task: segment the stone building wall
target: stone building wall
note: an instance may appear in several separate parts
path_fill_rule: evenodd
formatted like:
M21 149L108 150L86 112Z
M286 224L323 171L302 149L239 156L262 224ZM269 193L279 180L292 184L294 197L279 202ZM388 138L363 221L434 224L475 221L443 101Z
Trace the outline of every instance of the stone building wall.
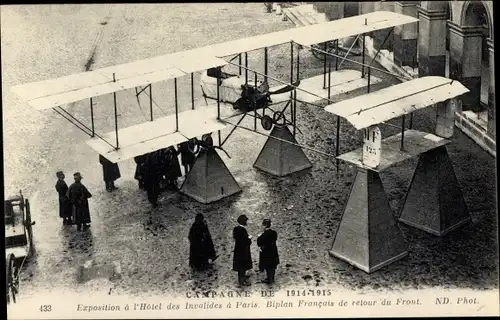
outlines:
M471 91L462 97L462 111L457 114L457 126L465 130L461 125L465 121L475 128L467 131L472 133L472 138L493 153L497 153L490 146L495 145L496 129L496 121L494 65L494 39L493 1L483 1L479 0L465 1L381 1L351 2L318 2L313 4L316 10L325 14L329 20L340 19L352 15L356 6L359 14L382 10L396 12L416 17L420 20L418 24L410 24L370 33L374 50L388 50L395 68L410 68L417 71L420 77L429 75L446 76L458 80ZM481 100L481 91L487 92L486 107ZM485 70L484 63L485 58L489 65ZM471 118L471 112L478 115ZM484 110L488 110L486 117ZM485 23L488 28L484 28Z
M394 28L394 39L388 38L383 46L382 43L388 31L374 32L373 41L375 49L386 49L393 52L395 65L402 66L418 67L419 77L432 75L445 76L448 68L450 78L458 80L471 91L462 97L462 111L457 114L457 126L492 153L496 154L495 148L496 122L494 63L494 39L493 1L475 1L406 1L390 2L382 1L361 3L360 13L366 13L378 10L392 11L418 17L420 21L417 25L407 25ZM485 82L488 86L487 113L486 120L481 118L485 107L481 102L481 87ZM489 74L482 73L484 66L482 57L487 57ZM484 36L485 32L483 25L487 25L486 40ZM449 38L449 48L447 48L447 38ZM467 128L462 126L465 121Z

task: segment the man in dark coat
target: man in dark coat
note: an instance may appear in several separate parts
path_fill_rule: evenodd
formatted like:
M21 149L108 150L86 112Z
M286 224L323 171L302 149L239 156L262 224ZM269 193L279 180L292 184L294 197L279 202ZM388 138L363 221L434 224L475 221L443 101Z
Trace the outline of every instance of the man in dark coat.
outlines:
M252 261L250 248L251 242L252 244L251 238L246 229L248 219L246 215L240 215L237 220L238 224L240 224L233 229L233 237L235 241L234 253L233 260L233 270L238 272L238 282L240 286L247 286L251 284L248 281L248 277L245 275L246 271L252 268Z
M110 192L117 189L114 184L114 181L120 178L121 176L119 168L117 163L113 163L103 156L99 154L99 161L102 166L103 170L103 179L105 183L107 192Z
M169 177L169 173L171 164L171 156L170 151L167 147L162 149L156 151L156 152L158 159L158 168L160 176L160 182L161 188L160 188L162 191L166 189L166 185L170 185L169 180L168 182Z
M81 230L83 225L84 230L88 228L91 221L89 207L88 199L92 197L92 196L85 186L81 183L82 175L78 172L74 174L74 178L75 182L71 184L67 192L67 197L69 198L72 205L72 215L73 221L77 226L77 230Z
M269 284L275 283L274 282L275 271L279 263L279 258L278 251L276 243L278 237L277 232L271 229L271 219L264 219L262 224L264 228L264 232L257 238L257 244L260 248L259 259L259 271L266 271L267 279L263 281Z
M147 156L143 166L144 171L143 176L144 182L144 186L146 190L149 202L151 203L153 207L158 207L158 202L157 204L160 189L161 171L160 165L161 165L158 152L150 152Z
M67 196L68 186L64 180L65 176L63 172L59 170L56 174L58 179L56 183L55 188L58 193L59 197L59 215L63 220L64 225L72 225L72 205L70 201Z
M211 235L209 231L208 226L202 214L197 214L195 217L195 221L192 225L189 232L190 249L189 260L189 264L192 268L201 270L204 269L216 259L216 254L214 246Z
M147 154L145 155L141 155L134 157L134 160L136 164L136 168L134 177L138 182L139 189L144 189L144 164L146 160L147 156Z
M186 177L188 173L191 169L195 161L197 152L198 152L197 147L197 146L193 140L192 138L191 140L182 143L178 145L178 149L181 155L181 162L184 167L185 171L185 175Z

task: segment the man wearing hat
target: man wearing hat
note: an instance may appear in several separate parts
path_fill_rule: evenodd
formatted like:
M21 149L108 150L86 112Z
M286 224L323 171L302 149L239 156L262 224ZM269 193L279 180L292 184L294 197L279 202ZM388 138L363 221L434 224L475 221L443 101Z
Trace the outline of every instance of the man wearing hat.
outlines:
M71 184L67 192L67 196L70 200L72 205L72 211L73 221L77 226L77 230L81 230L83 225L84 230L88 228L91 221L90 217L88 199L92 196L85 186L81 182L82 177L80 173L78 172L73 174L75 182Z
M103 156L99 154L99 161L102 166L103 170L103 179L105 183L106 191L111 192L117 189L114 184L114 181L120 178L121 176L119 168L117 163L113 163Z
M248 281L248 276L245 275L246 271L252 268L252 261L250 248L251 242L252 244L251 238L246 229L248 219L246 215L240 215L237 220L238 224L240 224L233 229L233 237L235 241L234 253L233 260L233 270L238 272L238 282L240 286L247 286L251 284Z
M278 237L277 232L271 229L271 219L264 219L262 224L264 231L257 239L257 244L260 250L259 257L259 271L266 271L267 279L263 282L270 284L274 283L275 271L279 263L279 258L278 251L276 243Z
M178 145L178 149L181 155L181 159L182 165L183 165L185 170L184 171L185 176L187 177L187 175L191 169L196 159L196 156L199 150L199 148L194 139L189 140Z
M66 195L68 190L68 186L64 180L65 176L62 171L57 171L56 175L58 179L56 183L55 188L58 193L59 197L59 215L63 220L63 225L72 225L72 206L69 200Z

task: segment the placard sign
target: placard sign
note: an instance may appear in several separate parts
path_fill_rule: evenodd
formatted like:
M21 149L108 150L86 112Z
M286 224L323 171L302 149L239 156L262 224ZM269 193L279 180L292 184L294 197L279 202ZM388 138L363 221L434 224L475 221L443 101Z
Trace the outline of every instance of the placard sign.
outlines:
M381 156L381 143L382 139L381 132L378 126L371 126L371 127L363 129L364 136L363 137L363 153L362 151L363 163L365 165L374 168L378 166L380 162Z
M454 123L455 113L458 109L458 105L459 101L455 98L448 100L444 103L437 104L436 125L436 135L446 138L450 138L453 136L454 128Z

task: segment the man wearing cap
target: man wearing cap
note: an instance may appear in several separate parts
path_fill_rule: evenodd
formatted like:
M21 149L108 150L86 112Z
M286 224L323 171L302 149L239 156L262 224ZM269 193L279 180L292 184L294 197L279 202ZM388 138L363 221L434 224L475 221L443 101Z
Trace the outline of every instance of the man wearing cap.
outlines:
M190 140L182 143L178 145L178 149L181 155L181 159L182 165L183 165L185 170L184 171L185 176L187 177L187 175L191 169L196 159L196 156L199 150L198 145L196 144L194 138Z
M91 221L90 217L88 199L92 196L85 186L81 182L82 177L80 173L78 172L73 174L75 182L71 184L67 192L67 196L70 200L72 204L72 211L73 221L77 226L77 230L81 230L83 225L84 230L88 228Z
M182 174L179 162L178 157L179 152L175 148L174 146L170 146L161 150L162 170L162 174L165 178L168 187L174 190L178 189L177 182L178 178L182 176Z
M279 258L278 251L276 243L278 237L277 232L271 229L271 219L264 219L262 224L264 231L257 239L257 244L260 250L259 257L259 271L266 271L267 279L263 282L270 284L274 283L275 271L279 263Z
M63 225L72 225L72 206L70 201L66 195L68 190L68 186L64 180L65 176L62 171L57 171L56 175L58 179L56 183L55 188L58 193L59 197L59 215L63 220Z
M251 238L246 229L248 219L246 215L240 215L237 220L238 224L240 224L233 229L233 237L235 241L234 253L233 260L233 270L238 272L238 282L240 286L247 286L251 284L248 281L248 276L245 275L246 271L252 268L252 261L250 248L251 242L252 244Z
M103 179L105 183L106 191L111 192L117 189L114 184L114 181L120 178L121 176L119 168L117 163L113 163L103 156L99 154L99 161L102 166L103 170Z

